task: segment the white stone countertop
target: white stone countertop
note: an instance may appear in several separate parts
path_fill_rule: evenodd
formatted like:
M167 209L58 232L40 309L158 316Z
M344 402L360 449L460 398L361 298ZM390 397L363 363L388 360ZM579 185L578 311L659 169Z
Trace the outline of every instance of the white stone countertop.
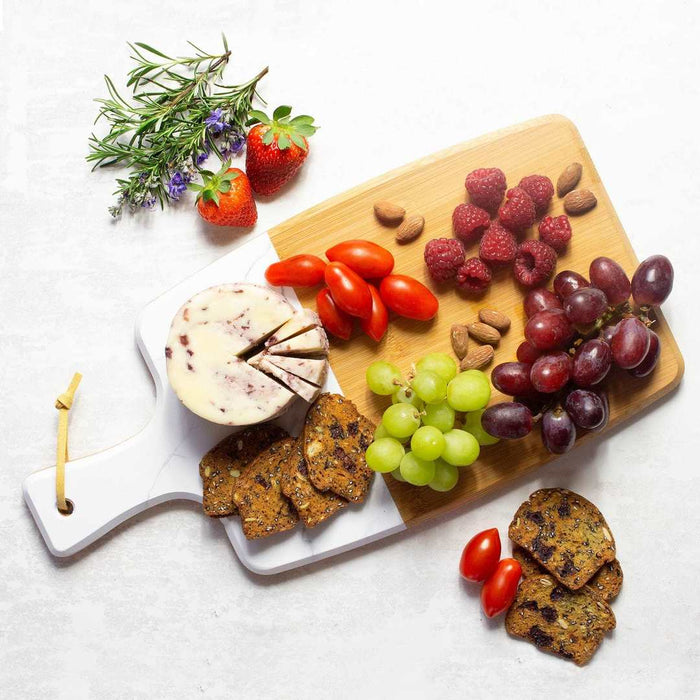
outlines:
M10 699L303 698L696 698L700 643L700 609L697 598L700 552L698 329L700 234L700 43L700 5L696 2L502 2L285 0L217 3L80 2L0 0L0 261L2 414L0 488L0 697ZM214 50L224 29L235 55L226 75L233 81L269 64L262 91L271 104L290 103L322 124L302 173L284 195L260 204L256 233L375 175L463 140L545 113L563 113L577 124L639 258L661 251L674 260L677 287L663 310L685 356L686 374L680 389L644 414L458 514L368 547L278 577L256 577L239 564L220 525L203 517L195 504L167 504L137 517L70 560L50 556L21 497L21 481L33 470L54 463L56 413L52 404L77 369L85 375L71 417L71 455L78 458L123 441L145 425L153 408L153 385L133 343L133 320L145 302L234 247L240 235L204 225L189 205L113 223L107 214L115 173L91 174L84 160L105 72L121 83L129 64L126 42L140 40L181 55L187 39ZM572 487L597 503L614 530L626 581L614 608L618 626L586 668L576 667L507 636L500 620L488 621L480 613L477 591L461 584L456 572L461 547L474 532L497 525L505 542L511 513L530 492L543 485Z

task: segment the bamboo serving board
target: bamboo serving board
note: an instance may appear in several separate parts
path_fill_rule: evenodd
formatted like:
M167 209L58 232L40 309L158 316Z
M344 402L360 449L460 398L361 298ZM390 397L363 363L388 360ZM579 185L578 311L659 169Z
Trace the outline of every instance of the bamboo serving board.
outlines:
M202 502L198 464L202 454L232 430L198 418L182 405L168 385L163 350L171 320L184 301L203 288L232 281L264 282L264 269L278 258L304 252L320 254L342 239L369 238L391 249L396 258L396 272L412 275L432 287L423 264L423 246L432 237L451 236L451 213L465 198L464 177L476 167L497 166L504 170L511 185L535 171L554 178L572 160L584 164L582 185L595 191L599 206L573 222L574 234L569 253L559 260L559 270L569 267L586 274L590 260L599 255L610 255L631 274L637 261L575 126L561 117L545 117L452 148L402 168L338 196L245 243L147 304L136 323L136 342L154 379L156 398L153 418L139 434L112 448L69 463L66 468L66 495L75 507L68 517L56 509L55 466L33 473L23 482L24 497L50 551L57 556L72 556L133 515L160 503L183 499ZM442 494L400 483L391 477L376 480L364 505L352 507L313 530L299 528L251 543L244 538L237 517L219 519L243 565L258 573L272 574L307 564L387 536L465 504L550 460L537 431L526 438L485 448L476 464L463 469L456 489ZM501 310L512 318L512 326L498 347L494 363L512 360L523 331L522 295L508 270L497 273L488 294L477 302L460 296L452 288L435 289L440 301L439 315L428 324L393 318L386 338L378 345L359 334L348 342L333 341L326 391L342 391L365 413L377 421L388 401L367 391L364 378L366 367L377 358L389 359L407 372L412 361L433 350L450 352L449 329L454 322L471 322L483 305ZM660 315L657 329L662 343L661 363L650 377L638 381L619 373L610 377L611 427L646 407L679 384L684 363L671 333ZM393 231L375 221L371 205L379 199L389 199L426 218L426 229L420 239L403 247L394 244ZM294 435L304 423L305 405L298 405L278 421ZM315 291L299 290L302 305L313 307ZM562 213L561 201L555 199L551 213ZM293 290L283 291L296 304Z
M500 343L492 365L513 360L524 330L523 293L509 270L498 270L486 295L476 300L461 295L448 285L438 286L430 280L423 259L424 244L431 238L452 236L451 216L455 206L465 200L465 175L478 167L500 167L506 174L509 186L515 186L522 177L534 173L547 175L554 182L565 166L575 161L584 165L580 187L592 190L598 199L597 207L581 217L572 217L573 238L567 253L559 258L557 270L572 269L587 276L590 261L601 254L615 259L631 277L638 261L578 131L572 122L560 116L546 116L451 148L391 172L333 198L272 229L269 234L281 259L299 253L320 254L339 241L356 238L369 239L390 249L396 259L395 272L411 275L429 286L440 299L439 315L429 323L393 318L380 345L358 333L347 342L332 340L330 362L344 392L371 418L378 421L389 400L371 394L364 380L366 367L377 358L394 362L406 373L414 360L431 351L451 352L449 333L451 324L475 321L480 307L497 309L509 315L513 324ZM475 464L463 470L458 485L450 492L438 493L426 488L416 488L388 476L384 477L404 522L410 526L460 507L554 458L542 445L538 428L527 438L486 447ZM646 379L634 379L622 372L615 372L606 380L610 397L610 428L644 409L679 385L684 369L683 359L673 337L660 312L654 329L660 337L662 349L658 368ZM373 215L373 203L384 199L403 205L409 213L423 214L426 224L421 238L401 246L394 242L394 230L380 224ZM315 291L296 290L302 305L313 307ZM548 213L554 216L564 213L561 199L555 197ZM478 254L478 243L466 251L468 257ZM494 390L492 402L509 399ZM597 438L593 433L577 441Z

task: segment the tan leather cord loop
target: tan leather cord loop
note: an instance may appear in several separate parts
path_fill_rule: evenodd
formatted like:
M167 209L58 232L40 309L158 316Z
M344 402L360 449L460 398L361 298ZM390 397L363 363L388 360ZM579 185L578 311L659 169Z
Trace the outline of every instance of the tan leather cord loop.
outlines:
M56 466L56 501L58 509L62 514L70 513L72 509L67 502L65 496L65 465L68 460L68 412L72 405L75 393L82 378L81 373L75 373L67 390L56 399L55 406L59 412L58 432Z

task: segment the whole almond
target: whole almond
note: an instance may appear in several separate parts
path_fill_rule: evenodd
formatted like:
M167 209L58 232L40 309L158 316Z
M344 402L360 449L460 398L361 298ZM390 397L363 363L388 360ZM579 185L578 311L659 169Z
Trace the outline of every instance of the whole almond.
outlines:
M494 348L490 345L482 345L471 350L460 362L460 371L463 371L471 369L480 369L488 365L492 360L494 356Z
M557 193L560 198L565 196L569 192L573 190L579 183L582 173L582 164L575 162L565 168L557 180Z
M481 309L479 312L479 320L493 327L502 333L506 332L509 329L511 322L509 317L501 312L489 309Z
M374 212L377 219L381 222L387 225L396 225L403 221L406 212L404 208L391 202L384 200L374 203Z
M583 189L579 189L568 193L564 199L564 207L566 212L571 215L580 215L589 211L595 207L597 203L597 199L591 191Z
M468 325L468 331L469 335L479 342L491 345L496 345L499 343L501 336L498 330L493 327L482 322L475 322Z
M411 215L402 222L397 229L395 238L398 243L407 243L417 238L423 231L425 220L421 215Z
M453 350L456 356L461 360L466 356L468 345L468 330L466 326L461 324L453 324L451 327L450 337Z

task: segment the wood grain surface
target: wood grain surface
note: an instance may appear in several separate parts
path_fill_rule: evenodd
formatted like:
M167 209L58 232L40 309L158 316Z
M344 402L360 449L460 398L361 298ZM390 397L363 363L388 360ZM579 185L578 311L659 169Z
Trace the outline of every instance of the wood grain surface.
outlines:
M506 174L509 186L515 186L523 176L534 173L547 175L555 182L563 168L575 160L584 166L580 187L592 189L598 200L597 207L583 216L572 218L573 236L568 252L559 258L557 270L572 269L587 276L590 261L601 254L617 260L631 277L638 261L576 127L567 119L556 115L543 117L461 144L392 171L318 205L272 229L269 234L281 258L300 253L322 254L334 243L353 238L370 239L390 249L396 258L395 272L412 275L432 288L441 302L437 317L428 323L394 318L382 343L376 344L358 332L347 342L332 340L331 364L346 395L376 422L389 401L370 393L364 380L366 366L380 358L396 363L406 374L414 361L429 351L451 352L449 331L451 324L475 321L480 307L498 309L511 317L513 325L501 341L490 369L498 363L515 360L515 351L524 335L523 293L508 270L497 271L489 291L478 300L461 295L448 285L443 288L430 281L423 260L423 245L432 238L452 236L451 216L455 206L466 199L464 181L466 174L477 167L500 167ZM448 493L436 493L427 487L417 488L385 477L404 521L410 526L461 506L554 458L543 447L537 427L529 437L484 448L476 464L463 468L458 485ZM610 393L610 420L608 429L644 409L676 387L684 371L683 358L660 312L654 330L661 336L661 361L650 377L636 380L617 370L605 381ZM400 204L410 213L422 214L427 222L421 238L401 246L394 242L394 230L380 224L373 215L373 203L384 198ZM302 304L313 308L316 290L296 290ZM555 196L548 214L564 214L562 201ZM477 255L478 244L467 249L467 256ZM491 403L503 400L503 396L494 390ZM576 441L596 439L598 434L590 434ZM533 227L526 237L537 236Z

